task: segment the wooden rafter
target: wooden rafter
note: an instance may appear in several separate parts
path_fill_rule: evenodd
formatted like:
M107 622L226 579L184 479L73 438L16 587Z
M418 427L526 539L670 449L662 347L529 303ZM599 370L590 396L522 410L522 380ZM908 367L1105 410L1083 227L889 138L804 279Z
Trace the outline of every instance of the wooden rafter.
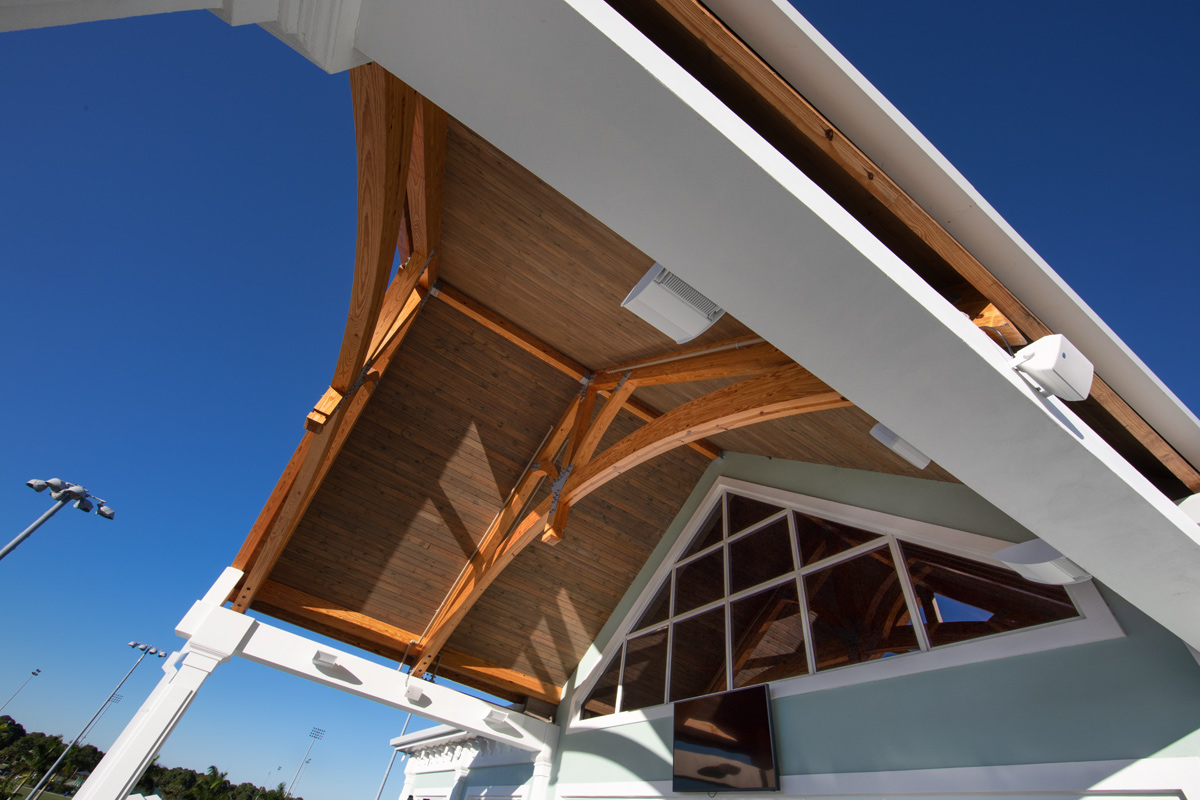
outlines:
M590 370L493 311L444 282L439 282L437 297L449 307L459 312L509 341L565 375L581 381L591 374ZM661 417L662 413L634 397L629 397L623 408L643 421L648 422ZM704 439L698 439L688 443L690 448L712 460L720 457L722 452L720 448ZM607 391L599 391L600 397L606 396Z
M419 639L418 634L268 579L258 594L258 602L297 621L335 629L342 636L353 640L355 644L401 662L409 643ZM458 679L469 678L497 692L522 697L535 697L557 705L561 698L561 687L526 674L491 663L452 648L443 648L439 671L452 674Z
M667 412L615 444L570 475L559 495L559 502L576 503L611 480L658 455L702 437L772 419L851 405L846 399L796 364L726 386ZM421 641L418 666L427 665L487 588L524 548L543 530L539 524L549 513L553 501L548 498L527 515L508 536L498 535L485 547L480 546L453 586Z
M412 160L407 189L408 213L411 236L410 252L431 260L421 279L421 285L428 288L436 282L439 269L439 253L442 231L442 210L448 117L444 111L425 98L420 96L415 121Z
M306 433L289 461L232 564L235 569L245 570L266 533L274 522L284 501L291 490L312 445L313 437L310 433Z
M489 563L500 548L518 516L526 507L543 477L553 471L552 461L567 440L579 415L582 396L576 395L531 461L532 467L518 482L480 541L475 553L463 570L456 582L435 614L424 637L420 637L413 672L418 676L425 671L470 608L460 601L470 594L479 576L477 571L481 565Z
M626 374L639 386L647 386L748 376L786 365L791 361L785 354L761 339L746 341L750 336L718 343L706 348L669 354L642 366L634 366L627 369L612 367L602 371L597 377L596 386L602 390L611 390Z
M697 0L654 0L654 4L706 50L710 61L734 72L749 91L740 91L745 96L758 95L755 101L788 124L811 146L888 212L1003 315L1023 338L1032 341L1054 332L955 238L860 149ZM1200 471L1188 462L1097 374L1091 393L1099 405L1192 492L1200 492ZM648 7L632 0L621 0L616 7L641 10Z
M379 380L411 326L419 307L419 303L412 305L412 312L376 359L365 381L334 412L319 433L308 432L304 435L312 439L298 472L269 526L249 554L246 573L233 601L232 610L244 613L249 608L261 586L267 579L315 495L374 391Z
M350 80L354 110L358 159L358 226L353 287L345 331L331 387L344 395L358 378L368 356L371 337L375 331L391 269L401 226L418 97L414 91L375 63L351 69Z
M419 264L411 258L388 287L388 277L398 242L407 236L402 225L418 97L412 90L378 66L371 64L351 70L351 83L358 149L359 215L353 287L345 334L331 386L305 422L309 429L238 554L236 565L246 573L233 598L233 610L246 612L269 575L349 435L417 313L424 291L416 286L427 257Z
M571 445L563 462L571 470L582 469L589 463L602 438L637 385L634 380L626 380L613 388L604 405L594 419L590 421L590 410L586 398L595 396L595 386L590 386L579 414L576 419L576 430L581 432L577 438L573 435ZM553 543L562 539L570 506L564 497L558 502L547 516L542 540ZM587 426L579 426L580 420L589 420Z
M793 364L724 387L682 405L629 435L595 458L581 470L572 474L564 487L564 494L571 503L577 502L609 481L652 458L694 439L724 432L760 422L828 409L848 407L851 403L803 368Z

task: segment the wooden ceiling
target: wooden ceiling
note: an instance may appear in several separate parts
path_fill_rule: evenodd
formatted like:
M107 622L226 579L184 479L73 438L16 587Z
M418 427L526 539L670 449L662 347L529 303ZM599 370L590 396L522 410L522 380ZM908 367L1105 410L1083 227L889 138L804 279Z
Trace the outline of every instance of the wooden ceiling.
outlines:
M376 65L351 72L359 151L360 221L350 311L334 378L307 421L308 429L233 564L246 574L230 598L236 611L257 610L386 656L504 697L557 701L566 682L712 459L725 450L936 480L954 480L936 464L919 471L868 436L873 420L728 315L687 346L687 357L648 368L637 364L683 350L619 304L655 261ZM701 9L690 0L659 0L659 10ZM981 319L993 327L1010 324L992 305ZM392 276L391 265L397 247L405 264Z

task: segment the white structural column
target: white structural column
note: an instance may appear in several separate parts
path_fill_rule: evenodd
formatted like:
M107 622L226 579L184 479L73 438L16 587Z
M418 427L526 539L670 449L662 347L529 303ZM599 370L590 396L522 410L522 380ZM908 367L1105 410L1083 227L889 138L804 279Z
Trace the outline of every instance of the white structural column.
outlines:
M447 794L447 800L465 800L466 784L466 780L470 773L470 767L466 765L460 764L454 768L454 780Z
M202 600L196 602L175 630L189 642L180 655L169 660L162 680L77 795L82 800L124 800L192 702L200 686L217 665L236 655L267 666L499 742L552 761L558 739L559 727L536 718L509 710L440 685L409 677L396 670L273 627L223 607L223 603L243 573L228 567ZM411 771L406 764L406 788L412 784Z
M223 615L205 614L201 623L191 635L178 666L169 670L93 773L84 784L77 796L81 800L125 800L194 699L200 687L215 668L236 653L257 625L255 619L235 614ZM176 630L180 631L198 609L212 608L201 600Z
M407 758L405 766L405 780L399 795L399 800L406 800L413 792L413 788L416 778L414 762L412 758Z

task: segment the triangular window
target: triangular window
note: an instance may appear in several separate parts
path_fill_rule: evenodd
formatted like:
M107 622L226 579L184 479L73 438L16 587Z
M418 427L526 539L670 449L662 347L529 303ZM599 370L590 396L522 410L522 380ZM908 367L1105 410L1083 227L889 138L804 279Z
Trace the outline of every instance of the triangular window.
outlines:
M877 523L860 528L799 502L771 501L727 488L700 515L703 519L643 597L643 602L582 702L581 715L585 719L757 684L825 673L845 667L931 651L979 639L1078 618L1081 613L1065 588L1034 583L1001 566L965 556L961 546L952 554L919 537L884 529Z

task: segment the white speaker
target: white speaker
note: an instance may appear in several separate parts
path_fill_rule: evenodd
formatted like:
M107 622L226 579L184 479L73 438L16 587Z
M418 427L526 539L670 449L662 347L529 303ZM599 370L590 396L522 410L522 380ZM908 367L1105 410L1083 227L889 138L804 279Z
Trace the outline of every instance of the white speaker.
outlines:
M1045 336L1017 352L1011 362L1014 369L1027 375L1047 394L1055 396L1067 401L1079 401L1088 398L1094 375L1093 365L1064 335L1057 334Z

